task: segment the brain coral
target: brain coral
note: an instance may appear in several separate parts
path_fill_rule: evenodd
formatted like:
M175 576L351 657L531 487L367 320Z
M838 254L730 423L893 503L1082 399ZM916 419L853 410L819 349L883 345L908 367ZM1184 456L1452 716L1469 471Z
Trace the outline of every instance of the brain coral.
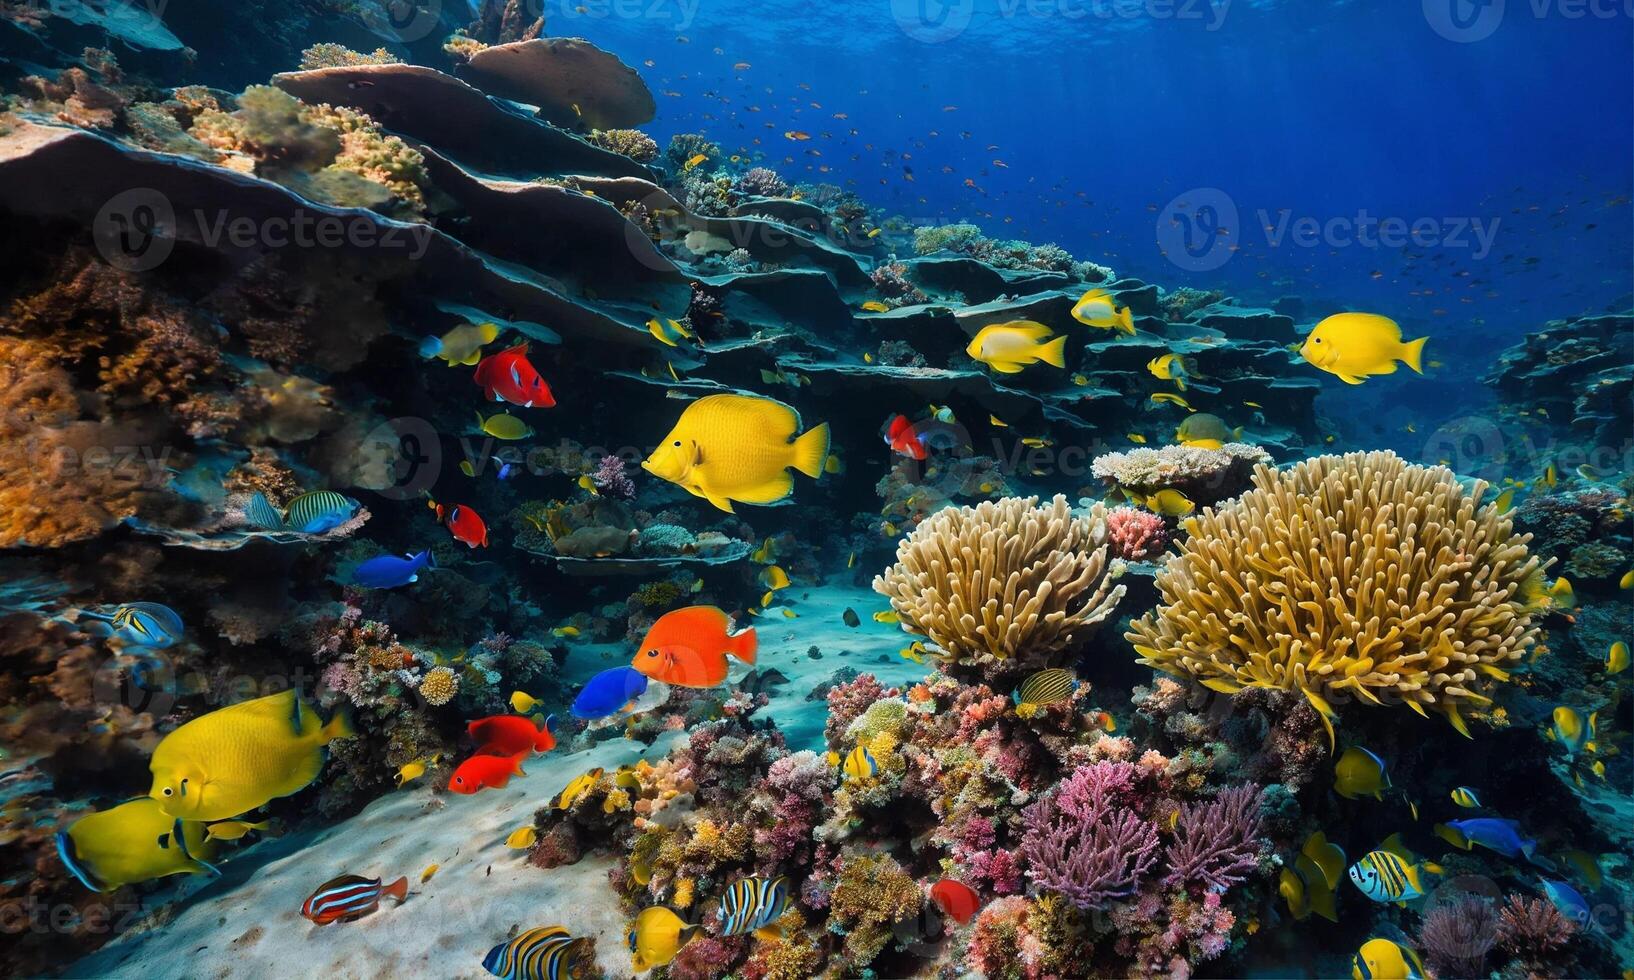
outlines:
M888 597L905 630L927 637L950 660L990 670L1007 665L1017 670L1037 666L1038 661L1068 647L1078 633L1109 617L1125 590L1112 584L1122 566L1109 563L1103 512L1073 519L1064 496L1057 495L1049 506L1039 507L1037 497L985 501L973 507L946 508L927 519L898 546L897 562L874 580L873 589Z
M1261 465L1243 496L1182 522L1189 536L1155 581L1164 603L1132 624L1127 635L1145 664L1229 694L1253 687L1303 691L1330 725L1335 715L1327 697L1348 696L1376 705L1399 699L1420 714L1436 709L1468 736L1459 708L1487 704L1484 689L1539 639L1531 611L1522 597L1523 583L1541 576L1543 567L1495 506L1478 504L1486 485L1466 491L1448 468L1411 465L1389 451L1312 458L1280 472Z

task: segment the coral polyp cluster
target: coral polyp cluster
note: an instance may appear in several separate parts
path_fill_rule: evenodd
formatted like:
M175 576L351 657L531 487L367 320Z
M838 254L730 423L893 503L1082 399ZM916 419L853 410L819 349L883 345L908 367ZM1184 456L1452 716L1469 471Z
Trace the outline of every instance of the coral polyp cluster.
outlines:
M1187 538L1156 580L1164 604L1134 622L1127 636L1144 663L1228 694L1255 687L1303 691L1326 716L1330 699L1345 695L1374 706L1400 702L1421 714L1436 709L1462 730L1461 710L1489 705L1488 688L1540 640L1538 626L1522 592L1541 575L1542 563L1495 505L1480 503L1484 484L1467 491L1449 469L1408 464L1390 452L1316 457L1280 471L1263 466L1254 471L1254 488L1235 500L1184 521Z

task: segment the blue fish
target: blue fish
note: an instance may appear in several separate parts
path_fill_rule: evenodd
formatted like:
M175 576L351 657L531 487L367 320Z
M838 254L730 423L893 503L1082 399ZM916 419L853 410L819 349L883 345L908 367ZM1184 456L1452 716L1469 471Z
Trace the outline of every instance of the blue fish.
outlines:
M526 930L513 938L492 948L481 964L491 974L504 980L573 980L582 965L591 964L592 952L589 939L571 937L565 928L557 925Z
M1589 928L1592 923L1592 911L1586 898L1571 885L1563 881L1547 879L1540 879L1543 890L1562 915L1576 924L1580 930Z
M304 493L292 499L281 513L260 491L253 495L245 508L245 517L253 525L267 531L292 531L304 534L323 534L352 520L361 509L361 504L356 500L332 491L321 490Z
M590 680L576 698L570 710L575 717L586 720L599 718L616 713L625 705L645 692L649 678L627 665L612 668L599 673Z
M775 925L788 909L790 885L788 879L781 876L775 879L756 877L741 878L734 882L721 897L718 908L720 931L724 937L754 933L767 940L782 935Z
M104 624L101 629L111 636L118 637L125 646L152 649L166 649L178 642L184 634L184 625L179 616L167 606L150 602L132 602L119 605L111 615L86 611L82 613L82 617Z
M1471 844L1478 844L1508 858L1523 858L1546 867L1553 867L1546 859L1535 856L1537 842L1533 839L1522 837L1518 831L1518 824L1512 820L1497 818L1473 818L1468 820L1450 821L1445 825L1455 831Z
M383 555L363 562L354 569L352 575L353 583L364 588L379 589L397 588L417 581L419 570L436 567L431 554L428 550L402 557Z

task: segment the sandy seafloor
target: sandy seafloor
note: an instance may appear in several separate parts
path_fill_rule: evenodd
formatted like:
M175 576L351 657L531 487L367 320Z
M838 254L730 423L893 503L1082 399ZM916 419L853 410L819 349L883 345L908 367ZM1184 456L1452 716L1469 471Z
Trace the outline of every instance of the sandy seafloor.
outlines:
M485 978L480 959L513 928L561 924L577 935L596 935L599 967L610 977L632 976L624 937L626 920L605 877L614 857L592 851L574 865L544 871L527 865L522 852L506 849L504 838L586 769L660 759L683 734L668 733L650 748L619 737L577 752L536 755L507 787L470 796L433 795L425 782L376 800L356 816L325 829L264 841L228 857L222 878L199 888L193 878L180 887L195 890L160 929L128 934L67 969L72 977L164 978ZM910 639L898 626L875 623L870 614L888 608L884 598L860 586L831 586L783 592L787 600L756 620L761 646L757 667L776 669L791 680L769 692L770 702L756 717L775 719L792 749L821 750L827 703L805 695L843 666L874 673L888 686L919 680L930 669L898 656ZM356 922L317 926L298 916L300 904L319 884L344 873L410 879L409 900L399 907L388 897L377 912ZM620 644L574 644L564 674L574 688L596 672L626 661L635 650ZM841 619L847 606L857 611L862 625L850 629ZM420 871L433 862L441 866L430 882L419 884ZM152 898L167 897L175 886L162 884ZM781 617L781 605L796 610L798 619Z

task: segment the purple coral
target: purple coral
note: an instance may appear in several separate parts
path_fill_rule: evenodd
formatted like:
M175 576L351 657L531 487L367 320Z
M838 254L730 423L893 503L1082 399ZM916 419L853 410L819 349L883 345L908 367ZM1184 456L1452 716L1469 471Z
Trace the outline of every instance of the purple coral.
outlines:
M1466 895L1454 901L1428 910L1424 914L1420 925L1419 942L1431 967L1441 976L1486 976L1485 958L1498 941L1499 920L1497 911L1490 902L1478 896Z
M1165 520L1159 515L1129 507L1118 507L1108 513L1105 520L1108 539L1114 556L1129 561L1142 561L1155 557L1165 549L1170 541Z
M745 172L736 182L736 190L742 194L761 197L784 197L789 189L787 182L772 169L761 167L754 167Z
M1170 868L1165 884L1171 887L1199 884L1221 893L1240 881L1258 866L1260 825L1260 788L1253 785L1241 785L1224 789L1213 802L1183 805L1176 824L1174 838L1167 847L1166 858Z
M629 499L635 495L635 486L626 473L625 461L617 455L607 455L602 457L592 478L597 488L606 496Z
M1136 766L1122 762L1102 762L1080 767L1050 793L1024 811L1025 832L1021 845L1029 879L1045 890L1058 893L1081 909L1102 909L1115 900L1133 895L1155 863L1159 840L1156 827L1130 810Z

